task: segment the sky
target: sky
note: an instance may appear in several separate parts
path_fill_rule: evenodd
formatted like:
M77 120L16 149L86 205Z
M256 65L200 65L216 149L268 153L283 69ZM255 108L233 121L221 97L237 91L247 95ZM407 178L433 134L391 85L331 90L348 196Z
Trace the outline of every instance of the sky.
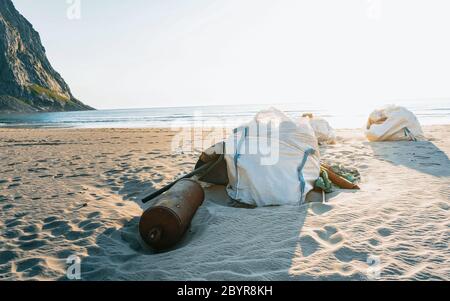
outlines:
M356 105L364 106L407 99L450 98L450 0L179 0L13 0L16 7L33 25L40 35L50 61L70 86L73 94L83 102L100 109L161 107L172 106L261 104L315 102L328 106L344 108Z

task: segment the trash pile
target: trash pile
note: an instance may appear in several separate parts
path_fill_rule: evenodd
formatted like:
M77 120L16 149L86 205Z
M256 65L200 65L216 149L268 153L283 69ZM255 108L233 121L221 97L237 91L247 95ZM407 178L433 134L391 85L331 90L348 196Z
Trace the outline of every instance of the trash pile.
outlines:
M201 154L194 171L143 198L142 203L153 201L153 205L144 212L140 219L139 228L140 237L150 247L157 251L168 250L177 244L185 234L194 215L205 199L204 189L197 181L226 186L226 193L236 201L249 207L303 204L307 194L314 189L322 191L322 195L333 191L337 188L352 189L360 189L356 183L360 180L359 171L352 169L348 169L338 164L328 165L320 160L319 137L321 143L335 143L336 136L330 125L324 120L308 114L295 121L280 111L273 108L260 112L248 123L236 128L227 140L212 146Z
M349 168L345 167L341 164L336 164L329 166L322 162L321 172L319 177L315 183L315 190L322 190L326 193L331 193L337 190L342 188L347 189L359 189L358 183L360 182L361 178L360 174L358 170L354 168Z
M249 207L303 204L307 194L313 190L321 192L324 200L325 193L330 193L339 189L358 189L361 176L357 169L346 167L340 164L321 162L319 144L336 144L336 134L326 119L315 117L311 114L305 114L295 121L279 110L273 108L260 112L248 123L236 128L228 139L209 148L202 153L193 171L185 176L142 199L143 204L154 199L154 205L142 214L139 226L140 234L146 244L157 250L169 249L179 242L187 230L192 219L205 197L203 189L196 181L201 181L213 184L226 186L226 192L234 200ZM405 108L398 106L388 106L370 113L366 128L366 136L369 141L416 141L425 139L422 129L416 116Z

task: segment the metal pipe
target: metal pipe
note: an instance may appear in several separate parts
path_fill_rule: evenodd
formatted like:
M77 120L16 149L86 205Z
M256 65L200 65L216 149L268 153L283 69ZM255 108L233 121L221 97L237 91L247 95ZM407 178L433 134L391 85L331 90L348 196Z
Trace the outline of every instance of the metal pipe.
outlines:
M164 194L157 199L155 205L144 212L139 223L139 229L140 235L145 243L158 251L170 248L180 241L187 230L197 210L204 201L204 192L201 186L196 181L189 179L180 179Z

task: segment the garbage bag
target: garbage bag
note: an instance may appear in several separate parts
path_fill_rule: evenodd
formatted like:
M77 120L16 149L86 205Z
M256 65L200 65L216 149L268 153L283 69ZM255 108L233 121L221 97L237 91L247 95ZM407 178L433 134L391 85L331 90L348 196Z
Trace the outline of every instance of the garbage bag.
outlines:
M318 140L319 145L320 144L335 144L336 142L336 135L334 130L328 122L328 121L323 118L313 116L312 114L304 114L303 117L308 117L311 125Z
M370 115L367 123L366 136L369 141L416 141L425 139L421 126L416 116L410 111L404 107L391 105L374 111Z
M307 193L312 190L320 172L320 155L317 138L307 118L301 118L299 122L295 122L283 113L272 108L266 111L261 111L248 123L236 128L226 141L225 148L225 154L229 183L227 187L227 192L230 197L242 203L258 206L297 204L303 203Z

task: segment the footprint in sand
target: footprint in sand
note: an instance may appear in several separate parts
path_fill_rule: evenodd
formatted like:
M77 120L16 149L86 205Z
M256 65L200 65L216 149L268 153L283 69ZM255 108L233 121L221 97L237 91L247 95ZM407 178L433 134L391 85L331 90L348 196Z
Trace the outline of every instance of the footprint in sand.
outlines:
M9 204L6 205L1 208L5 211L9 210L15 207L13 206L15 205Z
M299 238L299 244L301 248L302 255L305 257L307 257L315 253L320 247L320 245L312 236L308 235L304 235Z
M13 228L17 226L21 225L24 223L19 219L14 219L10 220L6 220L5 223L6 227L9 228Z
M340 248L334 252L334 255L339 261L347 263L352 261L355 260L365 262L367 261L367 254L363 252L359 252L347 247L342 247Z
M380 241L376 239L370 239L369 242L370 245L374 246L378 246L380 243Z
M23 231L24 232L30 234L38 233L40 230L40 228L36 225L30 225L26 226L22 229Z
M19 272L24 273L26 277L34 277L42 273L45 269L46 264L44 259L38 258L29 258L31 259L27 259L17 262L16 263L16 271Z
M87 215L87 216L89 219L93 219L96 218L101 217L101 212L99 211L95 211L97 212L93 212Z
M28 251L40 248L41 247L47 245L47 242L44 240L31 240L33 241L25 242L24 242L20 244L20 248L23 250Z
M50 223L58 219L57 218L56 216L51 216L46 218L42 221L45 223Z
M53 236L59 236L72 230L72 228L68 223L67 221L61 221L54 218L56 217L51 217L46 219L47 221L44 220L44 224L42 228L43 230L47 230L50 231Z
M322 215L326 213L332 209L333 209L333 206L322 203L312 203L310 206L310 210L316 215Z
M56 257L60 259L66 259L70 257L70 256L75 254L74 253L72 250L63 250L56 252Z
M391 235L392 233L392 231L390 229L386 228L379 228L377 231L379 235L381 235L383 237L387 237Z
M30 235L24 235L18 238L20 242L21 241L31 241L36 239L40 236L37 234L32 234Z
M81 238L85 238L88 236L92 235L92 232L76 231L70 231L65 234L64 235L65 238L70 241L75 241L80 239Z
M338 233L338 232L337 228L330 226L326 226L321 230L315 230L316 234L318 235L320 239L331 244L337 244L343 240L342 234Z
M18 256L18 254L16 252L7 250L9 251L0 251L0 265L5 264L17 258Z
M22 231L15 229L11 230L9 230L4 233L3 236L4 237L9 239L13 239L19 237L23 234Z

